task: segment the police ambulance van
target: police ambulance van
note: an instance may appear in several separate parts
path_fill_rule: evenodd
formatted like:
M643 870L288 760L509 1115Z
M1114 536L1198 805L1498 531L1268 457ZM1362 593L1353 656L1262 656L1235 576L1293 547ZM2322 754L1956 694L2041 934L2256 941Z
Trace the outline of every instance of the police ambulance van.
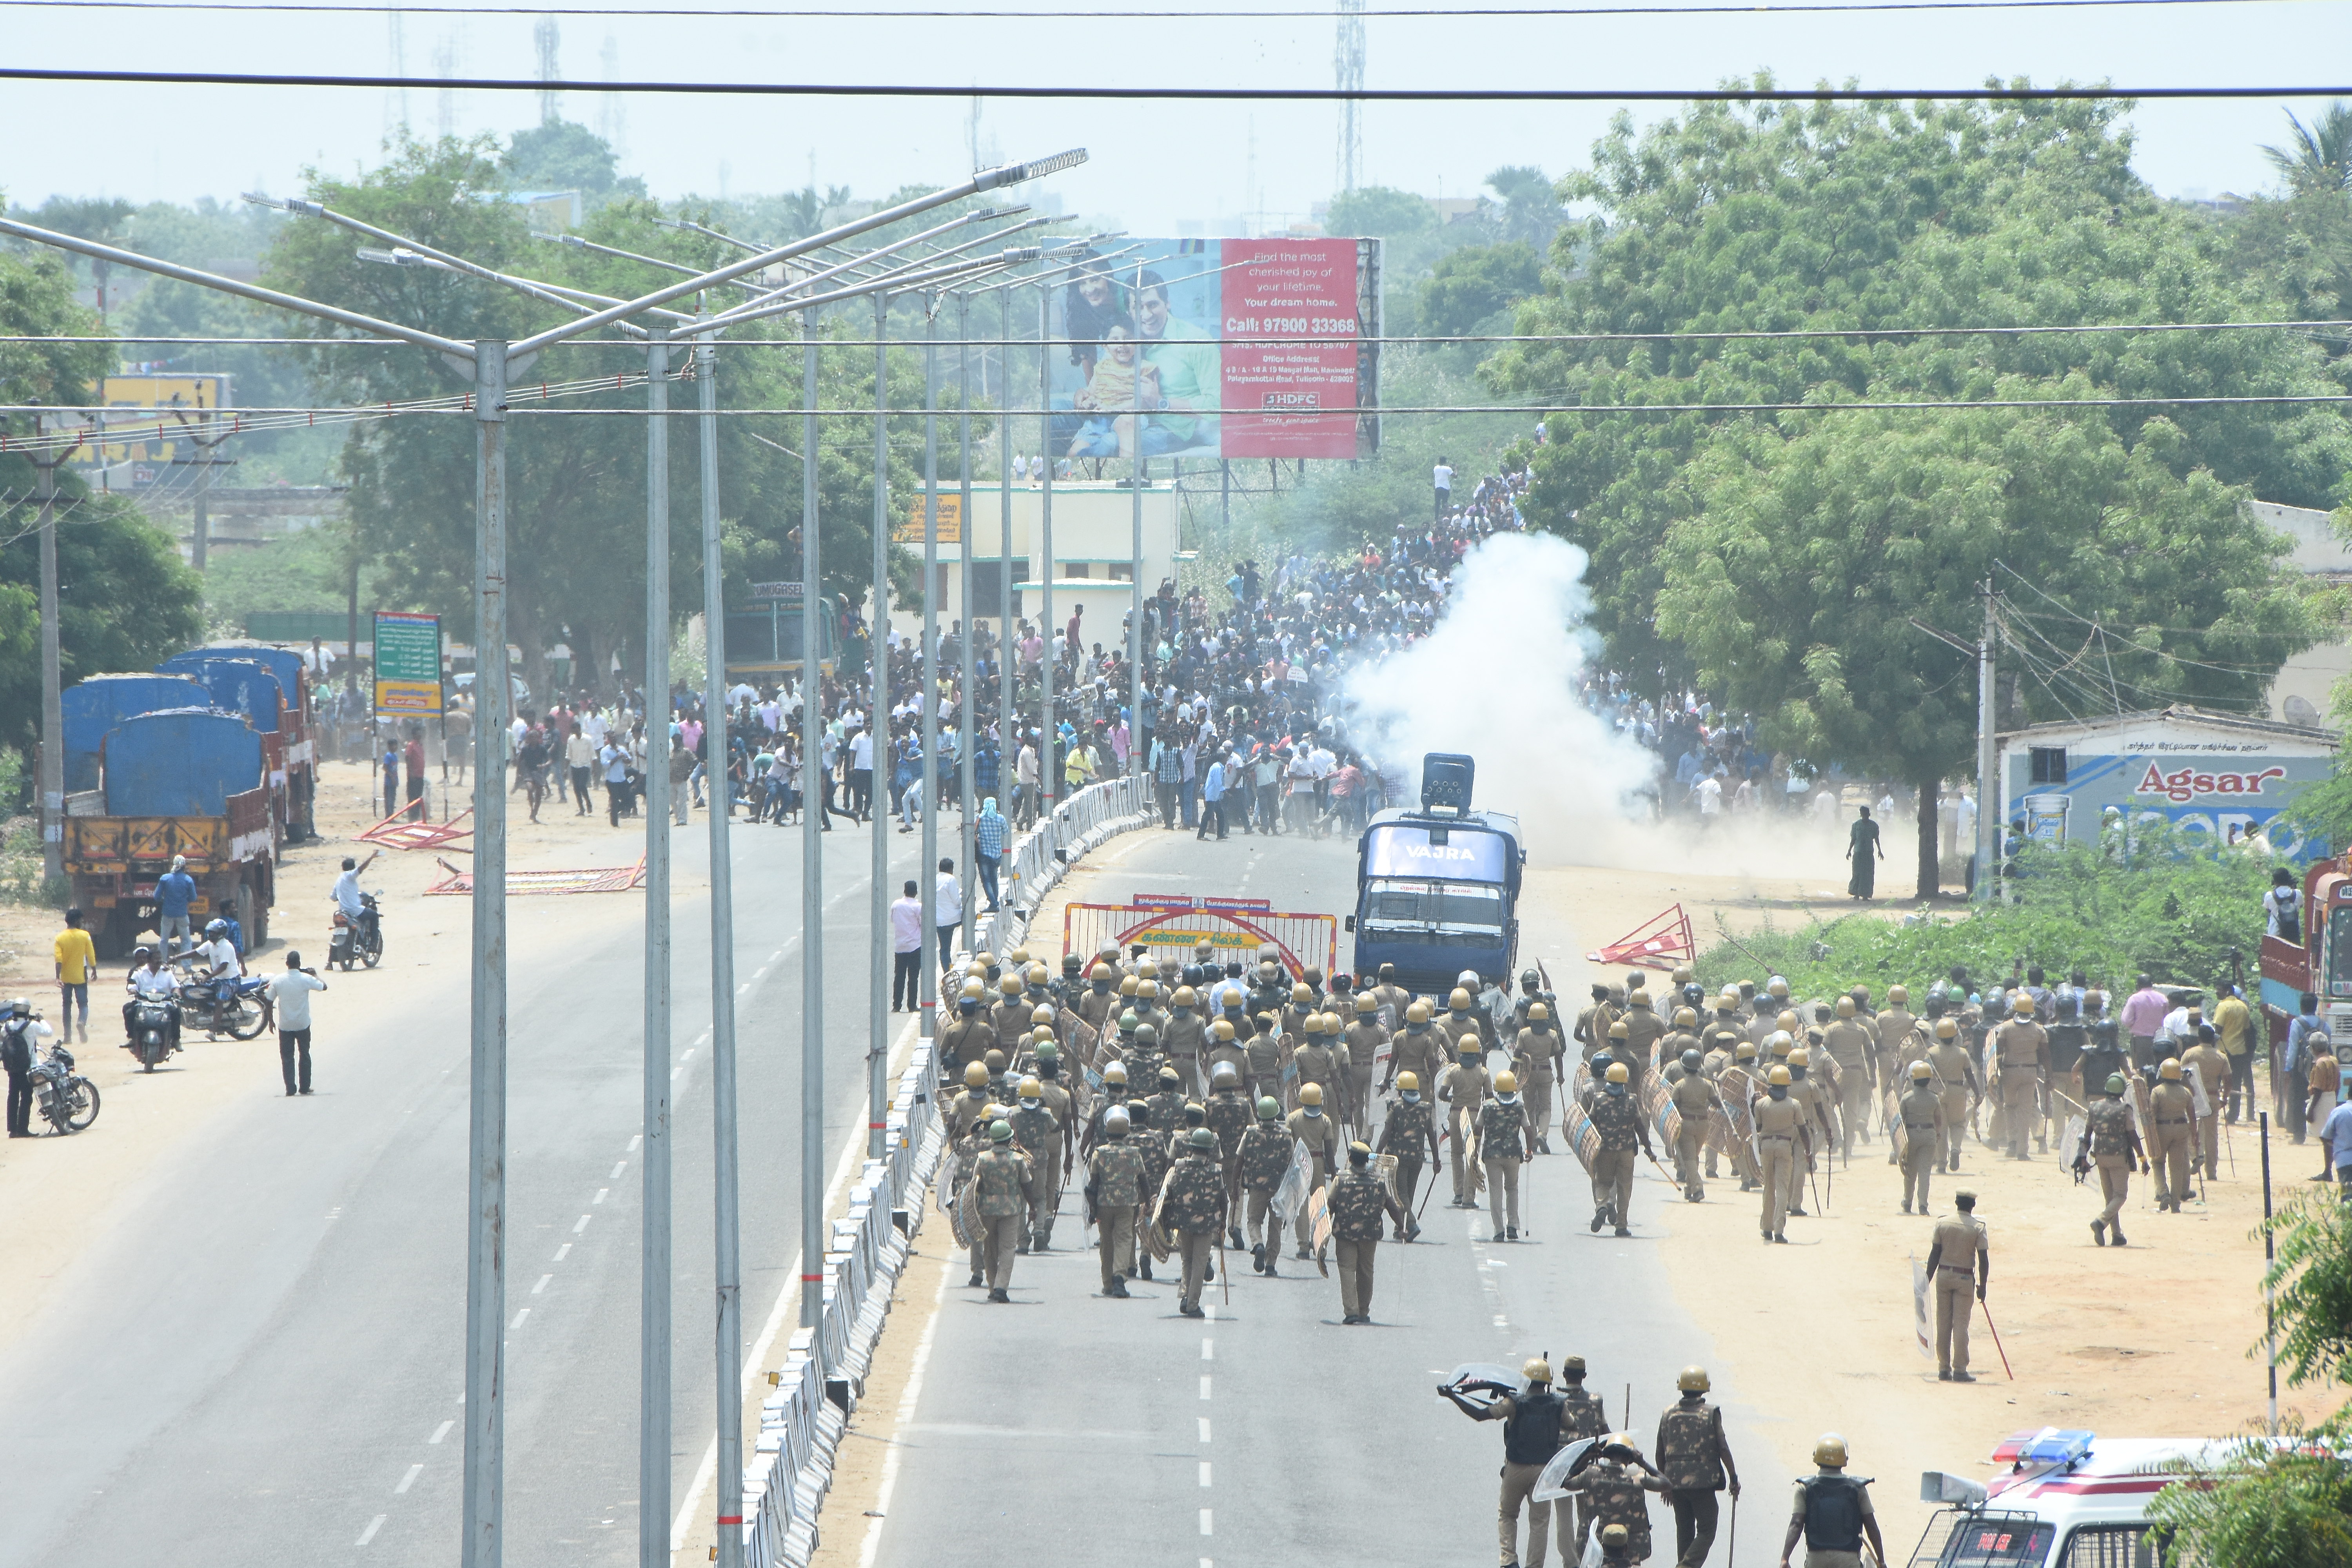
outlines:
M1942 1504L1911 1558L1911 1568L2164 1568L2165 1532L2147 1519L2148 1503L2160 1490L2187 1479L2184 1469L2222 1468L2240 1447L2236 1441L2201 1438L2121 1438L2053 1427L2016 1433L1996 1447L1991 1459L2000 1469L1987 1482L1938 1471L1922 1476L1921 1500Z

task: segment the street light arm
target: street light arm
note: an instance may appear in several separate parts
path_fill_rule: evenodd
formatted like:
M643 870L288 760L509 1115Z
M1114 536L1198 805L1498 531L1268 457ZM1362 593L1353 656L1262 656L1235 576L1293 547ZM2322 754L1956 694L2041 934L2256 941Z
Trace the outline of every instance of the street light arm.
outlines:
M996 257L968 258L935 267L898 271L877 279L864 280L828 294L782 300L759 309L747 308L698 323L694 333L700 335L753 321L847 300L906 291L920 291L924 285L943 280L984 276L1009 266L1038 258L1038 247L1011 247Z
M780 300L786 294L813 282L844 273L853 263L845 263L803 279L800 284L788 286L720 313L715 320L720 325L731 324L733 321L753 319L746 314ZM1055 221L1047 217L1037 217L940 249L918 260L933 265L990 242L1009 237L1026 229ZM858 280L863 283L873 283L900 275L906 264L898 268L890 268ZM898 247L895 245L867 253L864 260ZM833 298L857 297L835 293Z
M759 305L856 270L871 276L879 258L919 243L927 242L955 228L1015 216L1029 210L1025 203L1007 208L985 209L961 216L943 224L862 253L855 254L835 264L808 273L774 289L758 293L745 304ZM698 225L678 225L716 237L728 238ZM967 246L940 251L938 255L951 255ZM1008 235L1027 225L1000 231ZM968 243L984 243L988 236Z
M1053 157L982 172L956 185L879 211L831 230L757 255L539 334L513 345L510 352L518 355L540 350L622 319L816 248L877 229L983 191L1054 173L1086 160L1083 149Z
M201 286L405 342L471 362L476 354L473 344L146 256L32 226L11 218L0 217L0 232L48 247Z

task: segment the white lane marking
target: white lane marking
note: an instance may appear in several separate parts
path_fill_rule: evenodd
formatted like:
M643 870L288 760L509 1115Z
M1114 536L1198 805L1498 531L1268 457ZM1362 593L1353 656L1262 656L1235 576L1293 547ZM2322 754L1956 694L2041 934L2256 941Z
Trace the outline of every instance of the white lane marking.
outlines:
M1205 1444L1212 1440L1212 1429L1210 1418L1202 1417L1199 1419L1199 1441Z
M395 1495L404 1494L413 1485L421 1474L424 1467L420 1462L411 1466L402 1479L394 1488Z
M551 1261L558 1263L562 1262L572 1247L572 1243L567 1242L560 1247Z
M1198 1471L1198 1483L1201 1488L1206 1489L1212 1486L1212 1467L1210 1461L1199 1461Z
M625 1173L627 1162L624 1160L615 1164L608 1179L616 1180Z
M902 1432L912 1423L924 1382L925 1372L951 1279L951 1266L942 1270L931 1314L918 1342L896 1418L896 1428ZM894 1489L903 1444L892 1443L886 1451L871 1521L860 1550L859 1568L874 1568Z
M531 1310L528 1306L518 1311L509 1323L509 1331L519 1328L527 1318Z
M583 1232L590 1222L592 1215L583 1214L575 1226L574 1235L577 1236Z
M1199 1395L1201 1400L1206 1401L1212 1399L1212 1377L1204 1374L1200 1378Z
M1213 1535L1213 1510L1209 1509L1202 1509L1199 1514L1200 1524L1199 1532L1202 1537Z
M543 1275L533 1288L530 1293L535 1296L542 1292L551 1281L553 1276L550 1273Z
M604 1202L611 1189L607 1188L600 1188L591 1204L599 1205Z
M436 1445L442 1443L447 1435L454 1428L454 1420L445 1420L428 1439L428 1443Z
M788 1316L796 1315L799 1283L804 1253L797 1250L790 1266L782 1276L777 1299L761 1335L742 1364L746 1403L757 1407L751 1396L755 1381L764 1374L767 1357ZM685 1549L685 1531L698 1507L702 1492L714 1482L719 1444L715 1430L682 1505L673 1520L670 1546L672 1553ZM838 1194L855 1170L862 1166L866 1143L863 1137L847 1138L823 1199L824 1211L830 1215ZM914 1026L909 1024L905 1039L911 1055ZM903 1063L893 1061L892 1073L903 1071Z
M1205 1362L1214 1361L1214 1342L1213 1339L1205 1338L1202 1341L1201 1359Z
M368 1546L386 1521L388 1515L379 1514L370 1521L357 1540L355 1545L361 1547Z
M627 1146L627 1151L634 1153L641 1147L643 1133L639 1133L632 1136Z

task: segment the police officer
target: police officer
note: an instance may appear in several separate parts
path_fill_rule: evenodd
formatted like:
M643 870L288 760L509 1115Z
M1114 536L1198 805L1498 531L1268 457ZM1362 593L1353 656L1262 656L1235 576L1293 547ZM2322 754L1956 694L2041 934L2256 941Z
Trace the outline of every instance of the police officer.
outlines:
M1488 1092L1488 1080L1481 1054L1475 1048L1463 1050L1454 1065L1446 1068L1438 1080L1437 1099L1447 1107L1445 1133L1450 1142L1449 1162L1454 1194L1451 1206L1470 1209L1477 1208L1475 1166L1469 1161L1466 1150L1476 1125L1476 1115Z
M1204 1126L1192 1129L1184 1154L1170 1168L1160 1191L1154 1220L1173 1243L1181 1257L1180 1314L1188 1317L1204 1317L1199 1301L1202 1284L1214 1276L1210 1256L1226 1210L1225 1187L1217 1163L1215 1134Z
M1676 1175L1688 1202L1703 1202L1705 1194L1700 1156L1706 1148L1712 1119L1721 1103L1716 1087L1703 1072L1704 1059L1695 1045L1683 1050L1676 1065L1680 1070L1668 1093L1681 1118L1675 1143Z
M1402 1224L1404 1213L1370 1167L1371 1150L1359 1140L1349 1147L1349 1169L1331 1182L1327 1198L1342 1300L1344 1326L1370 1325L1370 1312L1375 1280L1375 1258L1386 1216Z
M1300 1108L1290 1114L1286 1125L1295 1142L1303 1146L1313 1162L1308 1192L1324 1186L1329 1182L1342 1143L1336 1120L1326 1113L1320 1084L1308 1084L1300 1090ZM1302 1259L1309 1257L1310 1230L1307 1206L1303 1203L1295 1223L1296 1256Z
M939 1033L938 1047L942 1071L952 1072L964 1062L979 1062L997 1040L995 1029L982 1010L986 989L977 975L964 980L958 998L956 1014Z
M1394 1155L1397 1196L1406 1215L1394 1237L1400 1242L1416 1239L1421 1230L1413 1212L1414 1197L1423 1172L1424 1149L1433 1172L1440 1159L1440 1146L1433 1109L1421 1094L1419 1075L1407 1071L1398 1078L1400 1095L1383 1118L1378 1147L1379 1153Z
M1652 1068L1654 1048L1657 1041L1668 1033L1668 1026L1656 1013L1646 990L1637 975L1628 992L1628 1009L1622 1021L1625 1028L1624 1041L1631 1054L1618 1057L1629 1066L1630 1090L1637 1101L1642 1098L1643 1076Z
M1014 1145L1029 1162L1031 1176L1027 1192L1029 1205L1026 1227L1021 1236L1015 1251L1022 1255L1045 1250L1061 1189L1062 1128L1043 1104L1041 1079L1032 1075L1020 1080L1016 1107L1008 1120Z
M2072 1168L2085 1174L2095 1163L2099 1173L2104 1205L2101 1216L2090 1222L2095 1243L2102 1247L2110 1244L2109 1230L2115 1246L2126 1246L2119 1217L2127 1196L2130 1174L2135 1162L2145 1173L2149 1167L2128 1107L2122 1100L2128 1084L2119 1072L2106 1079L2100 1096L2087 1108L2085 1124Z
M1302 1020L1300 1035L1291 1060L1299 1094L1311 1084L1322 1089L1324 1107L1338 1120L1337 1112L1345 1100L1339 1089L1340 1058L1332 1048L1337 1037L1330 1015L1311 1011Z
M2155 1146L2150 1158L2156 1169L2158 1207L2179 1214L2182 1203L2189 1194L2200 1119L2191 1092L2183 1079L2181 1063L2169 1056L2158 1065L2158 1081L2149 1093Z
M1844 1156L1851 1161L1858 1131L1865 1142L1869 1141L1869 1108L1875 1098L1874 1042L1871 1032L1858 1020L1856 1005L1851 996L1840 996L1835 1005L1835 1018L1822 1030L1822 1046L1837 1068L1839 1110Z
M1645 1493L1664 1491L1667 1484L1654 1467L1643 1458L1630 1432L1605 1434L1590 1452L1582 1468L1566 1482L1567 1490L1582 1495L1588 1518L1604 1532L1612 1525L1622 1526L1626 1532L1626 1557L1634 1563L1647 1560L1653 1545Z
M964 1138L987 1109L994 1103L989 1092L989 1075L983 1063L972 1060L963 1069L964 1090L950 1102L945 1114L948 1140L951 1144Z
M1391 1038L1388 1071L1379 1089L1386 1095L1402 1072L1414 1073L1425 1087L1423 1093L1433 1093L1441 1072L1449 1065L1443 1044L1431 1025L1431 1010L1426 1001L1413 1000L1402 1009L1403 1028Z
M1861 1568L1865 1540L1875 1562L1885 1563L1885 1553L1867 1487L1870 1480L1845 1475L1849 1451L1843 1436L1829 1432L1817 1442L1812 1455L1819 1468L1815 1475L1797 1480L1793 1510L1784 1544L1780 1568L1789 1568L1796 1545L1801 1537L1807 1547L1803 1568Z
M1676 1519L1676 1568L1704 1568L1717 1528L1719 1505L1716 1495L1727 1488L1736 1502L1741 1489L1735 1463L1727 1447L1720 1409L1706 1402L1711 1382L1704 1367L1686 1366L1676 1379L1681 1399L1660 1416L1654 1450L1659 1470L1667 1484L1666 1497Z
M1228 1239L1236 1249L1242 1245L1240 1232L1240 1187L1235 1178L1238 1168L1237 1154L1241 1142L1251 1122L1253 1107L1241 1094L1239 1074L1230 1068L1221 1068L1213 1071L1213 1091L1203 1111L1203 1121L1218 1137L1221 1169L1227 1179L1229 1194Z
M47 1037L52 1032L34 1016L28 998L17 997L8 1003L5 1019L0 1019L0 1068L5 1068L6 1079L5 1128L9 1139L32 1137L30 1119L34 1096L30 1078L37 1037Z
M1533 1500L1531 1493L1543 1469L1562 1445L1575 1436L1567 1403L1552 1388L1552 1370L1544 1357L1529 1358L1522 1366L1523 1390L1479 1405L1448 1386L1437 1391L1475 1421L1504 1421L1505 1455L1498 1504L1499 1562L1507 1568L1542 1568L1552 1538L1552 1502ZM1518 1519L1523 1505L1529 1515L1528 1552L1523 1560L1518 1550ZM1559 1543L1563 1564L1575 1562L1578 1550L1563 1528ZM1568 1510L1563 1507L1561 1523L1566 1526Z
M1934 1024L1935 1042L1927 1050L1926 1060L1933 1070L1945 1111L1944 1168L1951 1173L1958 1171L1963 1130L1968 1126L1971 1107L1982 1095L1976 1067L1966 1046L1960 1042L1958 1021L1949 1017L1938 1017Z
M1255 1123L1243 1132L1237 1150L1238 1184L1245 1205L1246 1235L1255 1271L1274 1276L1279 1253L1279 1233L1266 1234L1272 1197L1293 1165L1296 1141L1282 1121L1280 1103L1271 1096L1263 1096L1255 1103Z
M1648 1140L1646 1121L1629 1091L1630 1074L1624 1063L1613 1061L1607 1067L1602 1092L1595 1096L1587 1112L1601 1142L1591 1172L1596 1209L1590 1229L1597 1233L1604 1223L1613 1223L1616 1237L1630 1237L1629 1206L1635 1167L1635 1147L1654 1160Z
M2048 1148L2038 1105L2039 1089L2049 1067L2047 1035L2033 1020L2033 998L2021 990L2011 1005L2012 1018L1994 1031L1992 1046L2000 1061L2002 1110L2011 1159L2027 1160L2026 1140L2031 1131L2040 1150Z
M1953 1197L1958 1212L1937 1224L1926 1268L1935 1298L1936 1341L1940 1381L1969 1383L1976 1381L1969 1371L1971 1289L1977 1301L1982 1302L1990 1273L1989 1241L1985 1226L1974 1217L1976 1194L1963 1189Z
M1801 1154L1802 1169L1811 1170L1813 1164L1813 1142L1804 1107L1790 1098L1791 1072L1785 1065L1775 1065L1768 1073L1765 1097L1755 1101L1752 1110L1755 1144L1760 1176L1762 1236L1767 1242L1785 1242L1784 1219L1788 1194Z
M1514 1070L1520 1084L1527 1109L1527 1120L1537 1153L1550 1153L1548 1139L1554 1089L1566 1047L1554 1026L1549 1005L1540 999L1525 1004L1524 1019L1514 1046Z
M1927 1060L1912 1062L1909 1071L1911 1088L1898 1100L1896 1110L1906 1137L1901 1157L1904 1187L1903 1212L1925 1215L1928 1212L1930 1174L1940 1160L1947 1136L1944 1098L1933 1083L1933 1068Z
M1524 1160L1531 1156L1532 1135L1527 1124L1515 1075L1507 1071L1496 1075L1494 1084L1496 1095L1480 1107L1477 1122L1479 1148L1487 1180L1492 1240L1517 1241L1519 1172Z
M1196 1092L1200 1079L1200 1061L1209 1047L1209 1033L1205 1020L1197 1014L1197 994L1192 986L1179 986L1171 997L1172 1013L1161 1031L1162 1045L1178 1071L1188 1092Z
M2193 1073L2195 1087L2202 1089L2205 1111L2198 1119L2195 1140L2199 1163L2208 1181L2219 1179L2219 1139L2221 1119L2213 1110L2222 1102L2222 1091L2231 1076L2230 1058L2218 1048L2216 1034L2210 1025L2198 1025L2195 1041L2179 1058L2186 1083Z
M1353 1019L1347 1026L1343 1038L1346 1056L1346 1117L1351 1125L1368 1133L1370 1127L1370 1089L1380 1054L1387 1047L1391 1033L1380 1022L1378 1005L1370 992L1355 994L1349 1005L1353 1008Z
M1102 1141L1089 1156L1086 1195L1097 1231L1103 1296L1115 1299L1128 1299L1124 1277L1130 1268L1135 1244L1136 1217L1143 1197L1147 1167L1142 1150L1129 1140L1130 1120L1125 1108L1114 1105L1104 1113Z
M1033 1173L1029 1160L1013 1146L1013 1130L1008 1121L995 1120L987 1131L992 1146L975 1162L971 1176L983 1233L983 1265L989 1287L988 1300L999 1304L1010 1302L1008 1289L1016 1251L1026 1251L1023 1229L1024 1209L1032 1203Z

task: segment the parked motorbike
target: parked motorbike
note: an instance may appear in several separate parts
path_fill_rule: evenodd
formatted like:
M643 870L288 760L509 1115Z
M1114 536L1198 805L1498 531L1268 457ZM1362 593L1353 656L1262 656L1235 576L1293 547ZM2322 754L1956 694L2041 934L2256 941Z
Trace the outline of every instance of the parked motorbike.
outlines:
M34 1061L29 1074L35 1089L37 1108L57 1134L85 1131L96 1119L100 1107L100 1092L90 1080L74 1072L75 1058L59 1045Z
M362 911L355 921L338 906L332 916L332 931L328 962L330 968L339 963L347 973L355 961L373 970L380 963L383 950L379 903L380 893L361 893Z
M142 998L134 1003L131 1010L131 1036L124 1046L140 1060L143 1070L152 1073L157 1066L179 1049L173 1027L173 1004L159 998Z

